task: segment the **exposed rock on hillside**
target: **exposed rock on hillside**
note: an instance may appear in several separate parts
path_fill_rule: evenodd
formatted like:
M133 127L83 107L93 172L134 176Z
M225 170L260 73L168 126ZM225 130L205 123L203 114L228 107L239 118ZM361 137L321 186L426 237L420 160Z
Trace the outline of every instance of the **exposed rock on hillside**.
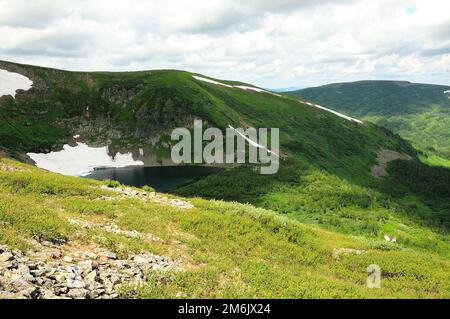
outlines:
M11 250L0 244L0 298L67 299L91 299L98 298L105 299L118 298L118 288L125 286L137 286L142 285L148 273L152 271L162 273L168 270L175 270L180 269L180 261L174 261L167 257L150 254L140 254L130 255L126 258L120 258L114 253L102 247L91 245L87 247L67 247L59 246L46 242L34 244L40 247L39 251L26 255L17 250Z
M387 176L388 174L386 170L387 166L388 163L392 161L400 159L401 160L411 160L411 157L409 155L400 153L395 151L383 149L383 150L379 151L377 155L377 161L378 163L371 168L372 175L379 178Z

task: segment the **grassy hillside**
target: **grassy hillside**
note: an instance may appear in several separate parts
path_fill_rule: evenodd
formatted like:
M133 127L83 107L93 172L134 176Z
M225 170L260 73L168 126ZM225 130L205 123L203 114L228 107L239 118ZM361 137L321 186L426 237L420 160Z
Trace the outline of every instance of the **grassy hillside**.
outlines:
M180 261L179 269L169 272L148 271L144 285L138 288L128 287L125 283L119 291L122 296L141 298L183 297L192 298L353 298L449 298L449 277L448 242L441 242L441 249L425 251L401 243L391 244L379 239L369 239L363 236L348 236L299 223L270 211L247 205L200 199L188 199L195 206L189 210L173 207L150 197L146 200L122 196L113 190L101 188L102 182L61 176L9 160L0 158L0 242L35 255L45 247L37 242L51 241L67 255L74 250L88 250L91 246L108 248L120 257L145 252ZM368 289L366 268L372 264L380 265L382 274L382 289ZM439 235L409 222L401 228L423 242ZM113 225L124 232L113 234L99 225ZM142 237L138 238L124 236L125 231L136 231ZM99 226L92 228L82 228L83 222ZM78 220L78 224L70 223L74 219ZM51 263L57 263L59 259L52 259Z
M388 128L410 141L423 150L436 151L442 156L450 158L450 100L444 93L450 86L422 84L392 81L362 81L358 82L333 84L291 92L289 94L301 97L350 115L362 118Z
M254 173L250 167L242 167L207 177L203 180L179 189L177 193L182 195L221 199L230 201L234 200L266 208L304 223L318 225L324 228L351 235L365 236L372 239L381 239L387 234L397 237L398 242L405 246L448 254L446 240L450 226L450 208L449 204L450 192L450 170L442 168L433 168L414 162L396 161L389 164L389 177L366 185L358 183L351 179L340 177L301 162L293 162L288 165L283 165L279 174L274 177L262 176ZM426 233L432 235L423 241Z
M0 62L0 68L24 74L33 80L35 84L33 89L17 96L16 100L4 96L0 102L0 147L18 157L25 152L55 149L68 141L75 134L80 134L84 140L99 144L138 145L152 144L157 150L164 146L154 141L156 136L165 141L174 127L192 126L193 118L199 118L216 127L224 128L231 124L236 127L280 127L281 150L289 155L297 155L323 166L334 167L350 174L366 172L375 158L379 148L384 147L413 154L413 150L403 140L371 124L359 125L305 104L293 98L221 86L196 80L191 73L180 71L155 71L120 73L78 73ZM222 81L226 83L239 83Z
M27 151L39 152L58 149L76 134L89 144L126 147L149 145L159 156L168 156L170 148L169 134L174 127L191 127L194 118L202 118L208 125L219 127L275 127L280 129L280 148L283 155L278 174L265 176L257 174L251 166L228 167L222 172L177 190L177 195L188 197L194 208L188 210L171 205L172 201L146 191L144 198L125 197L113 190L102 189L100 182L63 177L8 160L2 160L0 167L0 242L24 250L42 249L30 243L31 238L52 242L61 250L80 251L83 242L109 249L126 259L142 252L150 252L183 262L183 271L175 271L169 275L150 274L148 285L136 291L124 288L121 293L125 296L158 297L448 297L448 279L450 211L450 169L423 165L410 144L389 130L368 122L358 124L306 104L296 97L232 88L197 80L190 72L167 70L121 73L79 73L1 62L0 68L26 75L35 82L32 90L0 99L0 150L18 159L25 160ZM384 271L383 290L372 290L365 287L366 267L377 263ZM383 160L387 162L385 178L375 178L371 172L373 166ZM392 161L380 158L383 149L410 159ZM142 240L151 234L163 240ZM396 237L396 243L386 242L385 236ZM221 83L249 85L237 82L223 81ZM81 227L87 223L96 227Z
M273 176L260 176L247 167L235 168L182 189L178 193L250 203L276 211L302 221L322 224L335 230L381 238L386 231L399 233L385 215L403 216L401 220L411 218L417 222L447 231L450 213L449 200L450 196L448 170L436 173L433 168L419 164L415 158L415 152L408 143L389 131L370 123L356 124L306 104L295 98L226 87L193 79L193 73L169 70L121 73L77 73L1 62L0 67L29 76L35 83L35 88L14 98L5 98L0 102L3 123L0 127L0 146L19 158L24 152L58 148L75 134L81 134L83 139L95 144L141 145L150 143L158 154L167 154L169 149L167 134L175 127L192 125L193 118L201 118L211 125L224 128L230 124L236 127L280 127L280 148L285 156L279 173ZM380 149L388 149L408 154L413 158L411 164L404 161L393 169L388 179L375 179L370 172ZM424 181L418 189L410 178L418 178L420 172ZM230 84L242 84L238 82L221 81Z

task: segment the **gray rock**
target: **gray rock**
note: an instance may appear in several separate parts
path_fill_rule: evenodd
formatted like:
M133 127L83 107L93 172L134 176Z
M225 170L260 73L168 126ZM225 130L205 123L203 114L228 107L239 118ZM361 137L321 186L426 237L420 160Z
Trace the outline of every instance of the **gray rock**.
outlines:
M101 289L95 289L90 292L89 295L90 298L93 299L101 297L101 296L106 294L106 291L107 290L99 288Z
M70 289L68 293L67 294L68 297L75 299L84 299L88 296L89 292L89 291L85 289L81 289L78 288L74 289Z
M30 275L30 268L25 264L19 264L17 269L17 273L18 272L23 275Z
M25 280L29 278L22 278L22 276L16 272L12 272L8 271L10 272L5 273L5 279L9 284L10 286L14 287L16 291L23 291L28 289L32 287L32 284L27 280Z
M0 289L0 299L12 299L21 298L14 293L9 291L1 291ZM23 295L22 298L22 299L26 299Z
M40 296L40 292L38 288L33 286L31 286L23 290L19 291L19 293L18 294L23 296L27 298L34 299L38 298Z
M67 279L66 282L66 286L70 289L74 289L85 288L85 286L86 286L84 282L80 280L75 280Z
M66 262L71 263L73 261L72 257L68 256L64 256L63 260Z
M48 289L40 289L40 294L42 299L60 299L54 292Z
M114 263L115 267L117 267L119 269L123 269L130 268L130 265L128 261L126 260L116 260Z
M5 252L1 254L0 255L0 262L6 262L11 261L15 258L14 257L10 252Z
M51 273L53 269L49 267L44 267L42 268L38 268L34 270L31 270L31 274L37 277L47 276L47 274Z
M117 274L113 274L110 279L111 283L114 285L116 285L120 283L121 281L120 275L119 277Z
M56 290L55 288L55 292L56 294L61 296L62 295L66 294L69 290L66 286L61 286L63 287L58 287Z
M56 258L52 260L48 259L42 259L41 251L51 250L62 250L56 247L45 248L37 253L33 253L30 258L16 250L12 251L0 245L0 290L0 298L43 298L47 299L86 298L118 298L117 288L122 285L132 285L137 286L141 285L146 271L152 269L165 270L178 264L170 259L150 254L131 255L127 260L119 260L116 254L103 248L97 247L91 254L81 253L71 254L70 262L68 257L63 260ZM119 228L111 228L115 231L124 231ZM72 264L73 260L79 261L77 265ZM60 253L60 257L65 256Z
M45 276L48 278L54 278L55 276L55 274L57 270L54 268L47 268L45 271Z
M109 259L115 260L118 259L116 254L112 252L106 251L108 252L103 252L103 256L104 256Z
M66 275L61 273L59 274L57 274L54 278L57 282L62 283L66 281Z
M96 282L97 276L97 272L98 271L94 270L92 271L84 277L85 282L90 285L91 285Z
M0 274L3 274L4 271L10 269L16 268L17 267L17 263L13 260L12 261L0 262Z
M92 272L94 268L94 266L92 260L86 260L78 263L79 268L82 275L86 275Z
M23 264L19 264L17 270L16 268L15 273L19 276L24 280L28 282L32 282L35 280L34 276L31 275L28 266L27 266Z

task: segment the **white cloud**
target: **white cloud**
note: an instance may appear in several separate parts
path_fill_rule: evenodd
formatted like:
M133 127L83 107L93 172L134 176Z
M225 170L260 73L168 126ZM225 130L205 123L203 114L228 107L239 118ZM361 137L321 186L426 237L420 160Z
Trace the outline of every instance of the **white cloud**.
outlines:
M165 68L185 69L224 79L235 79L250 82L262 87L307 86L339 81L367 79L393 79L450 84L450 0L325 0L317 1L295 0L251 0L246 2L225 0L185 1L180 0L150 1L139 0L127 1L77 1L59 0L12 1L0 0L0 59L78 70L127 70Z

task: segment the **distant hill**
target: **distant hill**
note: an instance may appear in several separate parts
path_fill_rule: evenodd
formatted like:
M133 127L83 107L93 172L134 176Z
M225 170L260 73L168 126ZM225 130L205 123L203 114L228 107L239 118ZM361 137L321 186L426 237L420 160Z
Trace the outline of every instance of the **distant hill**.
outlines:
M386 127L401 135L422 149L434 149L442 155L450 159L450 96L449 92L450 86L440 85L420 84L397 81L361 81L357 82L329 84L329 85L295 91L288 93L331 108L337 111L346 113L351 116L360 117Z
M300 87L286 87L284 88L275 88L269 89L267 90L279 93L294 91L303 89Z

